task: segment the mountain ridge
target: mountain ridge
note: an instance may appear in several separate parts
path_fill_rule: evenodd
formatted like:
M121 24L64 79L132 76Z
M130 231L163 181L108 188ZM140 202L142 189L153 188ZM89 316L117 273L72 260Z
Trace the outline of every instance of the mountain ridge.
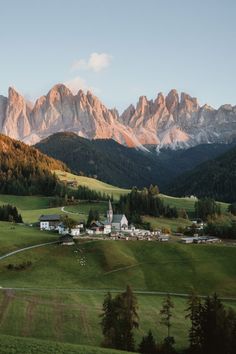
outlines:
M236 145L229 150L217 157L202 163L190 171L184 173L173 180L172 183L167 186L164 191L170 195L175 196L185 196L194 195L200 198L203 197L210 197L223 202L236 202Z
M0 96L0 132L13 138L21 140L29 144L33 144L57 132L71 131L82 137L90 139L112 139L121 144L131 147L137 147L145 150L145 145L156 145L157 147L184 148L204 143L230 143L236 136L236 107L228 104L215 109L207 105L200 106L197 99L183 92L179 94L174 88L165 96L160 92L154 100L148 100L146 96L141 96L136 106L130 105L120 116L116 109L109 109L95 96L89 90L86 94L80 89L75 96L64 84L56 84L47 94L37 99L33 107L14 88L9 88L8 97Z
M130 188L133 186L142 187L148 186L151 184L158 184L161 191L168 184L177 176L195 167L202 162L216 157L230 149L231 145L227 144L210 144L200 145L187 149L172 150L170 149L162 149L158 155L155 146L146 146L149 152L144 151L134 148L130 148L122 145L110 139L103 139L89 140L78 136L74 133L67 132L65 133L57 133L44 139L34 146L47 155L62 161L73 171L79 174L82 172L88 176L95 177L107 183L121 187Z

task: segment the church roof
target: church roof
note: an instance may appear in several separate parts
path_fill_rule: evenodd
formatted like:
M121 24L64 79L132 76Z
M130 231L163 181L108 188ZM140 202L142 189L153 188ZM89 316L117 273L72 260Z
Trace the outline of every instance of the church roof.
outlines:
M112 223L120 223L124 215L125 216L124 214L114 214L113 216Z

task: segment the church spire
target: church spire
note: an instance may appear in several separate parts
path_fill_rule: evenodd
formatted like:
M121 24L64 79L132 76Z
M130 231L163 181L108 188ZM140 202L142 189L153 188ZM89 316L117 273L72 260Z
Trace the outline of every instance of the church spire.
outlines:
M109 198L109 207L107 211L107 221L110 223L112 223L113 217L113 211L111 201Z

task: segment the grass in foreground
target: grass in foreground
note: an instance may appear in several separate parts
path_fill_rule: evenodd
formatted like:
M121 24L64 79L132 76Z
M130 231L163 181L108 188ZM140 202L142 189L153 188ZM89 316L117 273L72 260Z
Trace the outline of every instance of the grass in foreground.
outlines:
M102 309L102 304L105 293L93 293L92 291L87 293L51 291L21 291L10 290L6 291L0 291L0 302L6 304L1 314L0 333L6 335L11 335L19 337L30 337L58 342L55 347L59 349L76 350L76 347L64 347L63 343L100 346L102 339L102 333L100 323L100 316ZM139 307L138 311L140 319L140 327L135 333L136 343L138 344L145 333L151 328L155 337L161 342L166 335L166 328L160 322L160 318L159 313L162 306L163 296L145 295L137 295ZM186 299L177 297L172 297L175 307L173 311L173 315L171 333L175 338L178 349L187 347L189 322L185 319ZM86 347L86 351L81 353L98 353L103 353L102 349L92 349ZM236 309L236 303L227 303L235 309ZM49 348L53 348L52 343L45 343ZM23 345L28 344L23 341Z
M128 352L109 349L97 348L84 345L72 345L74 344L56 342L37 339L21 337L17 337L2 335L0 335L0 353L9 354L45 354L92 354L124 354Z

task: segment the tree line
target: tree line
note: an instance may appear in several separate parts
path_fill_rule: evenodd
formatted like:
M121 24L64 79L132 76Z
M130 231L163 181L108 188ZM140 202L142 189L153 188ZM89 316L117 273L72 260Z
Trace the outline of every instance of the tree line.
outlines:
M23 223L22 217L19 213L16 207L8 204L6 205L4 205L0 206L0 220L2 221L6 221L18 223Z
M130 286L127 286L126 291L113 297L109 291L104 299L100 323L101 325L103 336L102 346L117 349L129 351L137 351L143 354L172 354L176 353L175 344L175 340L171 333L174 304L169 294L164 299L157 320L157 324L166 326L166 336L161 342L156 340L153 335L151 328L148 332L142 339L140 343L135 343L135 333L139 328L138 301ZM185 312L185 317L190 323L188 334L189 345L180 353L193 354L234 354L236 351L236 312L231 308L225 306L216 294L202 299L192 291L187 301Z
M9 138L3 135L0 135L0 144L1 148L0 155L0 193L4 194L27 195L33 195L38 194L50 196L51 195L60 195L63 187L56 176L51 171L56 169L67 170L66 166L61 162L52 159L41 153L36 149L28 146L18 141Z
M132 188L131 192L125 195L121 195L118 203L115 208L117 212L123 213L126 215L130 222L136 222L140 215L148 215L156 217L163 216L169 218L178 218L178 210L174 207L170 207L169 205L165 205L163 201L159 196L159 190L157 186L152 186L152 185L148 188L144 188L140 191L135 187Z

